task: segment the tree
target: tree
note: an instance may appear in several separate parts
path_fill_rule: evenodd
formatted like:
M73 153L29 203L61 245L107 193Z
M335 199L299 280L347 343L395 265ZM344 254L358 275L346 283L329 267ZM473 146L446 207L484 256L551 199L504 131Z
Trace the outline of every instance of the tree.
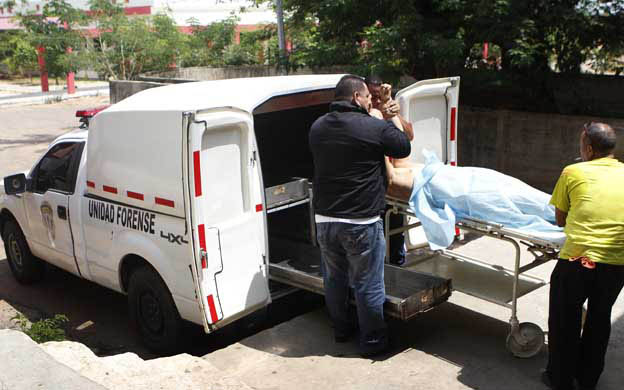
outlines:
M624 7L621 2L597 0L455 0L284 0L284 7L289 17L290 26L313 24L298 57L308 65L353 65L359 68L367 67L391 77L406 73L420 78L433 77L460 71L464 66L475 62L477 53L473 47L489 41L501 50L504 69L522 74L550 73L553 66L560 73L579 74L581 64L592 58L603 64L607 64L606 58L616 59L622 52L622 36ZM255 0L256 4L270 2L270 0Z
M18 11L16 18L27 34L27 38L31 46L45 48L44 58L49 75L56 78L62 77L69 72L76 71L79 66L76 53L68 53L68 48L76 48L82 46L83 39L78 29L86 22L85 15L74 8L64 0L47 0L38 15L35 11ZM17 1L4 1L3 7L12 8L18 6ZM26 0L21 0L20 4L26 4Z
M225 64L223 55L226 48L234 42L235 28L239 20L235 15L230 17L204 26L199 24L198 20L194 18L188 20L191 27L191 35L188 39L188 50L183 62L184 66L222 66Z
M18 74L22 76L30 77L32 82L32 76L38 69L38 63L36 50L24 36L24 34L11 34L10 39L3 45L8 49L4 49L11 52L6 54L3 62L7 65L11 74Z
M183 56L184 38L175 25L174 21L168 15L157 15L152 18L140 16L131 16L126 15L121 5L114 4L106 0L90 0L90 21L97 31L96 36L91 39L87 40L84 56L91 67L106 77L116 79L134 79L141 73L149 71L159 71L166 70L175 65L179 58Z

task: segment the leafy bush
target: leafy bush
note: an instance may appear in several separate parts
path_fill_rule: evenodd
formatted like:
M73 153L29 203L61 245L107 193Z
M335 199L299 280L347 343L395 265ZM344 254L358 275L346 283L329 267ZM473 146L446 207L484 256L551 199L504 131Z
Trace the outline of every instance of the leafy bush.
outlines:
M65 332L63 328L65 323L69 321L65 315L59 314L54 315L54 317L41 319L29 325L28 319L22 314L19 314L12 318L12 319L16 321L21 330L37 343L42 343L50 341L64 341L66 338Z

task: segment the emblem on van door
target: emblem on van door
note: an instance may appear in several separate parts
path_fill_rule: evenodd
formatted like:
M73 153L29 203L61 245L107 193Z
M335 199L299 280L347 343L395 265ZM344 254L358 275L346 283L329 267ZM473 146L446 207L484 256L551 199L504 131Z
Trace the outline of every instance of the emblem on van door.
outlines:
M167 239L169 243L177 243L178 245L187 244L188 244L188 241L184 239L183 235L176 235L172 233L166 233L166 234L162 231L160 231L160 235L162 239Z
M53 210L49 203L43 202L40 208L42 219L43 225L46 227L50 241L54 243L55 237L55 229L53 217Z

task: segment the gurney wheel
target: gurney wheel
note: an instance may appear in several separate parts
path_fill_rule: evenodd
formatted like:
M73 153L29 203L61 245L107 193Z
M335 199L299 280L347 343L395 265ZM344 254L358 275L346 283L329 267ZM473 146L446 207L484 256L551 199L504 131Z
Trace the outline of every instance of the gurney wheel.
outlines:
M545 340L544 333L540 327L533 323L526 322L524 323L520 323L516 332L513 332L508 335L506 342L507 349L515 356L521 358L529 358L538 354L542 348Z

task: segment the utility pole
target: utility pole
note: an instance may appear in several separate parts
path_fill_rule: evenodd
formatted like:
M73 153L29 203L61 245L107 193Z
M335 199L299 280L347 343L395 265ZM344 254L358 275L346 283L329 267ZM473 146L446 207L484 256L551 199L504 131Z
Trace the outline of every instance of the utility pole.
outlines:
M286 59L285 42L284 24L283 15L283 0L275 0L276 11L277 17L278 37L279 53L279 60L278 65L281 73L285 73L284 63Z

